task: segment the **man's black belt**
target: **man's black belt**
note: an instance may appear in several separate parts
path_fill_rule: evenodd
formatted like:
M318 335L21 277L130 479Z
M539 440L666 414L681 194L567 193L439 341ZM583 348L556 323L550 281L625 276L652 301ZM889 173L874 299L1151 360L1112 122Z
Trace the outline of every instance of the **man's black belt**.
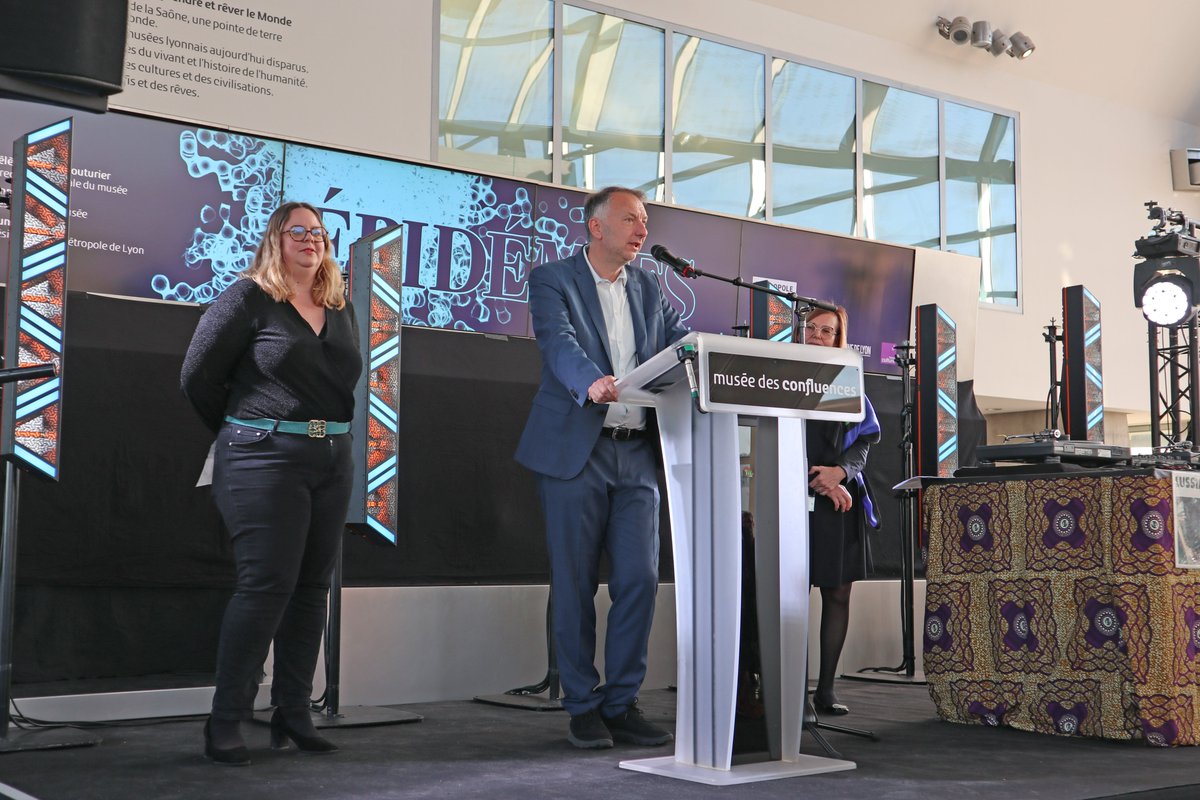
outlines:
M602 438L612 439L618 441L624 441L644 438L648 435L646 430L642 429L635 429L620 427L604 427L601 431Z

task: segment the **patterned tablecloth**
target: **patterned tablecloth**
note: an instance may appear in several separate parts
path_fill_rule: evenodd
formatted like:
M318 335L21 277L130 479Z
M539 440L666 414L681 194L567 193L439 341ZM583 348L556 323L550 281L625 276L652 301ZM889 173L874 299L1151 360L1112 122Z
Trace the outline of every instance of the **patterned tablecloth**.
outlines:
M922 498L923 529L928 532L927 592L924 619L924 667L930 692L942 719L1064 735L1143 740L1154 745L1193 745L1200 742L1200 571L1175 568L1171 481L1147 471L1004 480L950 481L925 488Z

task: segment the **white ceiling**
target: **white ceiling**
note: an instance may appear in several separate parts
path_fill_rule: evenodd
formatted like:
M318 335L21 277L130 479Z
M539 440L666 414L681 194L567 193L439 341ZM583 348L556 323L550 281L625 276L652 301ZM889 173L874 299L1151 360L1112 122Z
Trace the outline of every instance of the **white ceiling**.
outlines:
M1196 15L1200 8L1198 0L1160 0L1144 3L1127 0L859 0L753 0L760 3L903 44L926 53L943 53L949 62L993 57L944 40L934 28L936 18L962 15L974 20L984 19L1009 34L1018 29L1034 40L1036 51L1020 64L1005 54L996 58L1007 62L1002 68L1017 70L1027 78L1107 99L1161 116L1200 126L1200 37L1197 33Z

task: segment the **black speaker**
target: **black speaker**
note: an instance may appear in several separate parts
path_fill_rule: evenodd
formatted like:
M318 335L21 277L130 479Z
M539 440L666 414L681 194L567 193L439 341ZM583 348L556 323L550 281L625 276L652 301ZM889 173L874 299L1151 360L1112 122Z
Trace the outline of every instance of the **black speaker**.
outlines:
M93 111L106 111L108 96L121 91L126 47L128 0L0 0L0 96L45 102Z

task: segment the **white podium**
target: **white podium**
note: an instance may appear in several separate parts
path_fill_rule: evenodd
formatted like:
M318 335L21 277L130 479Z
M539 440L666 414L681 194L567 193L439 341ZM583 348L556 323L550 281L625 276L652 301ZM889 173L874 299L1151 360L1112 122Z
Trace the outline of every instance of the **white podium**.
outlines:
M655 407L662 443L672 535L676 590L678 669L675 756L623 761L620 767L715 785L735 784L852 769L854 762L799 754L806 697L809 579L807 480L805 419L860 421L863 417L863 374L861 357L852 350L692 333L617 381L621 402ZM741 489L738 432L738 415L756 416L756 572L763 688L770 760L734 765L732 759L741 611ZM695 379L689 382L685 360L691 363Z

